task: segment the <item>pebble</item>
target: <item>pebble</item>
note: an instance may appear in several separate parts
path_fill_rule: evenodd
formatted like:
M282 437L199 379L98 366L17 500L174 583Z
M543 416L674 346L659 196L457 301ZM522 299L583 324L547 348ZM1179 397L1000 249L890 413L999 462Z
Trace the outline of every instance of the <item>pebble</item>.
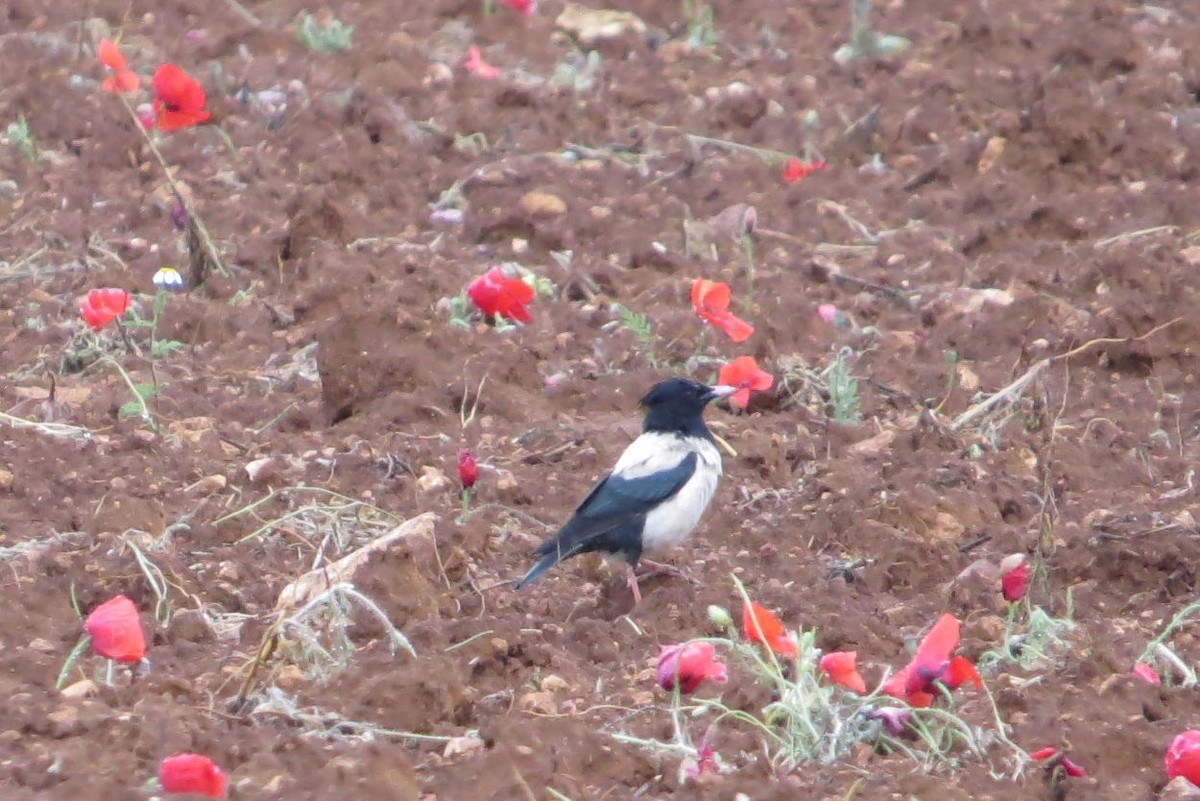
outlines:
M556 195L535 190L529 192L522 196L518 203L520 210L531 217L548 217L561 215L566 212L567 208L565 201Z
M61 694L63 697L71 700L78 700L92 696L97 691L97 685L90 679L82 679L71 684L62 689Z

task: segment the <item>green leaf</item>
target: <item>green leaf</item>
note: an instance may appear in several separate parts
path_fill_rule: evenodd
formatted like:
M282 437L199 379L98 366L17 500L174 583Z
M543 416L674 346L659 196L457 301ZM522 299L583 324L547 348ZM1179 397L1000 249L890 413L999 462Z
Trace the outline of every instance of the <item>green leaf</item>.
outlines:
M160 358L180 349L184 348L184 343L176 340L157 340L152 343L151 350L151 358Z

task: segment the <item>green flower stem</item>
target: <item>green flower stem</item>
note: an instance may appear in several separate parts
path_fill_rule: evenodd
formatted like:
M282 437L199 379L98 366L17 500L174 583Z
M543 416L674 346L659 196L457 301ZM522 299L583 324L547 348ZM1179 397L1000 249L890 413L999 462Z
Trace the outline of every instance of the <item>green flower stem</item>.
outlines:
M113 365L120 375L133 395L139 407L144 422L156 433L160 432L160 428L145 399L125 369L118 361L108 354L104 354L101 358Z

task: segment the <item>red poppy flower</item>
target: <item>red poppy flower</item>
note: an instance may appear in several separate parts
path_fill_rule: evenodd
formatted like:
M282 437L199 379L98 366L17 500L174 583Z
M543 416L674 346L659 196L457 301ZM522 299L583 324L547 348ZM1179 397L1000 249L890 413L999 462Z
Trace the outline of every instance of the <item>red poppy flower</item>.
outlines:
M883 692L894 697L903 699L915 707L927 707L933 705L935 687L939 683L950 691L969 681L978 688L982 688L982 679L973 664L963 656L950 657L959 643L960 623L952 614L946 613L937 622L921 642L911 662L904 668L891 676L884 685Z
M1024 598L1030 582L1030 574L1027 560L1024 554L1013 554L1002 560L1000 565L1001 575L1002 593L1005 600L1009 602L1017 602Z
M458 471L461 485L465 489L469 489L473 487L477 480L478 476L478 467L472 452L469 448L464 448L459 451L457 462Z
M503 0L503 2L515 11L525 16L531 16L537 11L537 0Z
M1029 755L1035 761L1047 761L1047 768L1052 768L1061 765L1066 775L1075 778L1083 778L1087 776L1086 770L1067 756L1059 749L1055 747L1047 747L1037 750Z
M793 157L788 159L782 171L782 179L787 183L793 183L799 181L820 170L826 168L826 162L822 160L810 162L804 162L797 158Z
M488 272L472 281L466 290L468 297L476 307L486 315L493 317L497 316L527 324L533 320L526 306L534 299L534 289L526 282L518 278L507 277L499 266L491 268Z
M227 777L220 767L208 757L192 753L181 753L163 759L158 766L158 778L164 792L169 793L190 793L213 798L224 798L227 790Z
M98 331L115 319L120 317L128 311L132 301L128 292L122 289L114 288L91 289L87 295L80 303L80 312L83 319L94 331Z
M691 302L698 316L710 324L723 330L733 342L738 343L745 341L754 333L754 327L728 311L731 299L731 291L729 285L723 282L716 282L705 279L698 279L694 282L691 292Z
M705 680L712 680L718 683L725 683L727 679L727 666L716 659L714 645L706 642L688 642L688 643L663 646L658 660L657 671L657 684L665 690L673 691L677 684L682 694L690 694L696 691Z
M1141 680L1154 686L1161 686L1161 679L1157 672L1151 665L1144 663L1136 663L1131 672L1133 675Z
M153 107L159 129L165 132L174 131L208 121L212 117L206 109L206 94L201 84L176 65L167 63L159 66L152 79L154 95Z
M730 405L736 408L743 409L748 405L751 391L764 391L770 389L774 380L772 375L760 369L753 356L741 356L721 367L718 376L718 384L735 387L737 391L730 396Z
M778 617L757 602L743 605L742 627L744 636L750 643L764 643L778 655L795 658L797 654L797 646L795 641L785 630Z
M94 653L102 657L124 663L139 663L144 658L146 647L145 638L137 608L131 600L123 595L119 595L97 607L89 614L84 623L84 629L91 636Z
M1176 736L1165 754L1164 763L1165 770L1169 779L1173 779L1182 776L1194 785L1200 786L1200 731L1194 730L1187 730Z
M837 651L828 653L822 656L819 662L819 669L834 682L856 693L865 695L867 691L865 681L856 668L857 651Z
M122 93L133 92L139 88L140 80L136 73L128 68L125 58L116 44L106 38L99 43L97 49L97 55L102 64L112 72L102 83L101 88L105 91Z
M468 54L463 66L469 72L483 79L492 80L498 78L502 74L500 69L485 62L478 47L473 45L468 48Z

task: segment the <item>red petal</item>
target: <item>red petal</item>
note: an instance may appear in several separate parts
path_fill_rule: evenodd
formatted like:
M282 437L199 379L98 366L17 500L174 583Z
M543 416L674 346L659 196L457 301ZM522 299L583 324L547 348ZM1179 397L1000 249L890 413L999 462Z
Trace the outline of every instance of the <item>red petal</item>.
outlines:
M755 332L753 326L730 313L727 313L721 317L717 324L729 337L735 343L741 343L750 337Z
M943 682L948 689L954 690L969 681L978 689L982 689L983 685L981 676L976 668L966 657L957 656L949 661Z
M1168 778L1172 779L1182 776L1195 785L1200 786L1200 731L1194 730L1187 730L1176 736L1167 751L1164 760L1164 767Z
M1045 747L1035 751L1030 754L1031 758L1036 761L1043 761L1053 757L1058 754L1059 749L1055 747Z
M537 5L536 0L503 0L504 3L519 13L525 16L530 16L536 11Z
M756 368L756 371L750 379L750 388L755 391L764 391L768 390L773 386L774 378L772 374L766 372Z
M157 127L164 132L171 132L200 124L207 121L211 118L207 111L196 112L163 110L159 114L157 120Z
M118 46L113 41L106 39L102 39L97 48L97 54L98 58L103 65L111 70L118 71L125 69L127 65L126 61Z
M823 655L819 663L819 667L832 681L853 691L860 694L865 694L867 688L864 680L857 670L856 665L857 652L853 651L847 652L833 652Z
M889 676L882 688L882 692L893 697L903 699L907 699L907 693L906 689L908 682L910 667L906 667Z
M788 159L782 171L781 177L784 182L789 183L795 182L803 178L805 174L802 162L798 159L794 157Z
M127 596L119 595L94 609L84 622L84 628L92 638L94 651L97 655L123 663L137 663L143 659L146 647L144 634L136 606Z
M115 316L123 315L130 308L132 301L130 294L125 290L117 288L102 288L89 291L89 297L97 307L110 312Z
M946 613L941 616L921 642L911 663L914 671L928 670L936 674L941 671L959 642L960 632L960 623L951 613Z
M155 95L168 109L167 113L177 112L189 115L191 121L187 124L195 124L209 119L209 114L205 111L206 95L201 84L177 66L173 64L161 64L152 78L152 87Z
M693 285L692 296L693 307L701 318L712 324L717 325L726 312L731 301L731 290L728 284L721 282L716 282L705 279L698 279Z
M796 656L796 644L787 634L782 624L774 614L756 602L743 606L743 615L742 626L744 635L750 643L764 643L778 654L792 657Z
M1029 567L1027 563L1021 562L1018 566L1004 573L1001 579L1003 598L1009 602L1018 602L1026 595L1030 580Z
M214 798L224 798L227 787L227 778L222 770L208 757L191 753L180 753L162 760L158 767L158 778L164 792L171 793L192 793Z
M1131 672L1136 677L1154 686L1161 686L1161 679L1153 667L1144 663L1138 663L1133 668Z
M657 670L657 684L670 692L677 684L681 693L690 694L696 691L704 681L711 680L721 684L727 682L727 667L716 659L714 645L706 642L689 642L689 643L665 646L661 650Z
M1064 756L1060 763L1068 776L1075 778L1085 778L1087 774L1086 770L1081 766L1069 758Z

